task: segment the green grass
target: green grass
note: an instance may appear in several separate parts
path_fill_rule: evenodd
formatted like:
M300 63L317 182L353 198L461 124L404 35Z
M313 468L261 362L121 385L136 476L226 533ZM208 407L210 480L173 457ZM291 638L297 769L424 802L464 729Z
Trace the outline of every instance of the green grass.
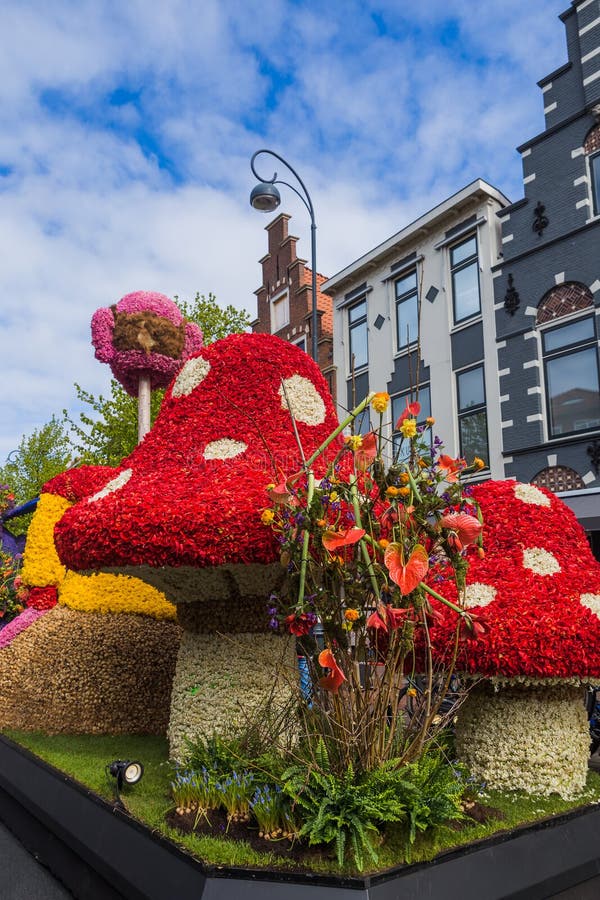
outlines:
M172 807L169 788L171 776L166 739L152 736L54 735L7 730L6 736L65 773L106 800L113 800L114 780L105 774L106 764L119 758L140 760L144 766L144 777L137 785L123 788L122 798L130 814L208 864L223 866L274 868L293 865L267 852L259 853L247 844L219 838L184 835L168 826L164 817ZM566 801L557 796L546 798L532 797L519 792L504 793L485 792L476 799L486 806L498 809L505 815L502 821L492 820L485 824L465 824L460 831L448 826L418 836L411 853L411 862L427 862L440 853L525 825L596 803L600 803L600 774L590 771L584 793L574 801ZM379 849L378 871L396 866L405 861L406 834L400 827L389 828L387 839ZM311 868L321 873L340 874L335 861L326 854L315 852L310 862ZM349 864L342 874L356 874Z

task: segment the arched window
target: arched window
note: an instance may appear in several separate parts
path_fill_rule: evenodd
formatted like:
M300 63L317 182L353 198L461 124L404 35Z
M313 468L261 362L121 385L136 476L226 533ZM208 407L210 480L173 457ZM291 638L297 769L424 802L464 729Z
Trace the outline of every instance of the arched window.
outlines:
M586 488L583 480L575 470L565 466L553 466L542 470L533 478L531 483L539 487L543 487L555 492L576 490Z
M593 210L593 215L600 215L600 124L597 124L588 134L584 143L584 152L588 158L591 182L591 187Z
M575 282L561 284L552 289L542 298L537 310L537 324L542 326L541 335L546 391L548 430L550 438L593 430L600 428L600 384L595 320L592 294L586 286Z

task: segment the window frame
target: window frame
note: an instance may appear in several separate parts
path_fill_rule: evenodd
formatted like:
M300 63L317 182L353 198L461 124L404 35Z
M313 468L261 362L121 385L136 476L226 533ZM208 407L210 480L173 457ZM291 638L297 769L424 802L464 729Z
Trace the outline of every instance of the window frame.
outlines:
M418 273L416 268L404 272L394 280L394 298L396 333L396 351L399 353L406 351L411 347L418 343L420 323L419 320L420 307L419 296ZM399 312L401 306L414 300L416 313L417 329L416 337L407 341L400 334ZM398 284L411 276L414 276L414 289L413 286L398 296Z
M479 451L483 456L485 464L485 470L489 469L489 422L487 412L487 395L485 377L485 367L484 360L463 369L455 371L457 422L458 432L459 454L460 458L466 458L464 452L461 422L473 415L485 414L486 432L486 446ZM460 384L460 378L465 375L476 370L481 370L483 394L483 402L463 408L461 407ZM467 460L468 464L473 461Z
M600 215L600 150L588 154L588 161L592 210L592 216L596 217Z
M353 370L352 364L353 350L352 333L357 327L365 326L365 351L366 361L354 369L354 373L362 372L368 369L369 361L368 322L368 311L367 296L365 294L349 305L346 309L346 319L348 338L348 376L351 377ZM351 314L353 310L364 304L364 314L354 321L351 320Z
M448 249L448 255L450 270L450 280L452 297L453 319L453 325L456 327L482 316L481 299L481 286L479 268L479 244L477 232L476 231L450 245ZM455 275L474 266L477 280L478 304L478 310L474 312L459 318L457 316L457 300L455 286ZM475 253L453 265L452 258L453 254L458 248L473 240L475 241Z
M276 334L290 325L290 302L289 291L286 289L270 299L270 319L271 333ZM274 313L275 307L279 304L285 304L284 308L286 312L286 321L275 329L275 317Z
M559 440L566 437L570 437L592 433L600 429L600 424L580 429L555 433L553 428L552 399L548 374L548 364L555 360L591 349L595 351L594 357L596 364L596 378L598 386L598 395L600 404L600 362L598 350L598 338L596 324L596 317L592 308L587 314L574 317L563 317L539 328L544 384L546 423L548 440ZM592 326L592 333L590 337L578 340L552 350L546 350L546 335L568 326L588 319Z

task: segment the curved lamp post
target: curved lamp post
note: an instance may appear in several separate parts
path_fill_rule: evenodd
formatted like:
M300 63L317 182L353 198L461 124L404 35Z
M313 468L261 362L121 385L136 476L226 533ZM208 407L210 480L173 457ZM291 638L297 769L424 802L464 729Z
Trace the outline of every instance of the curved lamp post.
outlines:
M302 201L309 213L311 221L311 256L312 278L312 315L311 319L312 357L318 365L318 350L317 327L318 322L317 309L316 247L316 226L313 206L309 193L301 178L288 162L275 152L267 149L261 149L253 154L250 164L253 173L259 183L253 189L250 196L250 203L254 208L264 212L273 212L280 204L281 198L276 185L283 184L290 188ZM254 165L256 158L261 154L268 154L281 162L293 175L302 189L303 194L295 187L287 182L277 178L277 172L269 179L262 179L257 172Z

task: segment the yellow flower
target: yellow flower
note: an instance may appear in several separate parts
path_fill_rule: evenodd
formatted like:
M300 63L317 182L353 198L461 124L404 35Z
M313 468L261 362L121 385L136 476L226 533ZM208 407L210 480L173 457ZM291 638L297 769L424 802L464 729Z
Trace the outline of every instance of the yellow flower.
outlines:
M406 486L404 486L398 490L399 495L404 496L408 496L410 493L410 487Z
M358 620L360 616L359 612L354 609L350 608L345 611L344 616L347 622L354 622Z
M410 697L416 697L417 695L417 690L413 687L409 687L407 691L407 695Z
M485 468L485 464L483 460L481 458L475 457L473 462L473 466L476 470L480 470L484 468Z
M158 619L176 620L176 607L168 601L162 593L152 586L134 577L104 573L98 573L87 576L69 570L59 589L59 603L72 609L85 612L142 614Z
M351 435L345 438L346 443L352 451L356 451L358 449L362 446L362 435Z
M265 525L271 525L274 519L275 515L274 511L271 509L265 509L261 515L261 522Z
M393 498L398 496L400 492L400 489L392 485L386 488L386 496Z
M326 523L327 524L325 519L319 518L321 519L316 520L316 525L319 527L325 527Z
M400 427L400 430L404 438L412 438L416 436L417 432L417 423L415 419L411 419L409 418L404 421Z
M399 478L400 482L404 485L408 484L408 483L410 479L408 472L404 472L400 474Z
M419 468L421 468L422 469L427 467L427 463L423 458L419 458L418 461Z
M336 491L332 491L329 497L330 502L335 502L338 498L338 494Z
M373 397L371 401L371 405L376 412L382 414L386 410L390 400L390 395L386 392L377 392Z
M384 538L383 538L379 540L379 546L383 549L385 550L389 545L390 541Z

